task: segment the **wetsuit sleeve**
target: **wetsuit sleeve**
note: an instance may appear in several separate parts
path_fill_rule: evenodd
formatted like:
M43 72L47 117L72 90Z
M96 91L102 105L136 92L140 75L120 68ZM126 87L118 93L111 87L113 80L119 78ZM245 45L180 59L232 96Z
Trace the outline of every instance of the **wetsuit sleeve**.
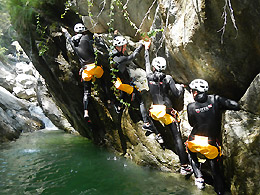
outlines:
M169 84L171 90L174 95L174 96L178 97L182 95L181 94L183 93L183 86L182 88L178 90L175 85L175 83L173 79L170 75L166 75L167 84Z
M239 105L236 101L222 97L221 97L217 95L215 97L220 106L221 109L230 110L240 110L240 106Z
M72 41L72 37L68 31L66 29L64 32L65 39L66 38L70 44L70 46L71 44L73 48L74 46L74 45Z
M94 40L95 40L94 43L96 45L97 49L101 50L103 52L108 52L108 48L106 44L105 43L102 38L98 37L95 37Z
M143 47L142 43L138 48L136 48L134 52L130 55L125 58L126 61L131 61L135 59L141 51L141 50Z
M152 74L150 61L149 56L149 52L146 48L145 53L145 60L146 72L146 76L150 75L151 74Z
M194 126L194 122L192 114L193 110L193 105L192 103L188 104L187 108L188 120L188 121L191 127L192 126L193 127Z
M143 46L144 45L140 45L131 55L127 56L116 56L112 59L116 62L117 65L116 65L118 69L122 72L124 72L125 68L125 66L127 63L128 62L129 62L135 59L140 52Z

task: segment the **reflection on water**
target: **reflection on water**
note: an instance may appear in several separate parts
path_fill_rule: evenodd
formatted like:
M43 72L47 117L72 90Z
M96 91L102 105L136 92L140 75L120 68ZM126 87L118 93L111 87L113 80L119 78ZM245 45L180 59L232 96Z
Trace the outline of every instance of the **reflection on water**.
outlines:
M0 194L80 194L103 195L166 195L170 194L179 195L194 195L215 194L210 188L205 191L198 191L191 180L186 180L178 174L164 173L137 166L131 162L106 151L104 149L97 147L85 138L63 133L65 132L57 130L55 131L41 131L33 133L25 134L15 142L0 145Z

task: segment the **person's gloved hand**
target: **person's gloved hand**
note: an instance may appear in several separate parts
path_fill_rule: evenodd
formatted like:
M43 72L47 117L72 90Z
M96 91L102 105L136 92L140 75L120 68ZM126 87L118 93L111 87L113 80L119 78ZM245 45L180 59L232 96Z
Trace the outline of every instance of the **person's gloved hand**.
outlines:
M143 41L143 45L144 45L146 50L148 50L151 44L151 40L149 38L149 41Z
M61 31L64 33L68 32L67 29L61 26Z

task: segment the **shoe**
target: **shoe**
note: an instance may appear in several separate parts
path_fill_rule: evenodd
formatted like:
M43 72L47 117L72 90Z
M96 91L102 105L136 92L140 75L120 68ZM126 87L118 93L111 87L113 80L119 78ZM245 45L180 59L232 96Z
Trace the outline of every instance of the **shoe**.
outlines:
M152 129L152 125L149 123L144 123L144 125L142 127L143 130L152 130L151 127Z
M191 175L193 172L191 165L187 165L185 166L181 166L180 173L182 175Z
M120 114L122 109L120 106L118 106L114 105L114 108L117 114Z
M88 114L88 110L84 110L84 116L85 122L86 120L89 124L91 122L90 118Z
M164 142L160 134L157 134L155 138L159 144L163 144Z
M195 185L196 185L198 189L203 190L205 187L204 179L202 178L195 178Z
M84 110L84 118L89 118L88 111L89 110Z

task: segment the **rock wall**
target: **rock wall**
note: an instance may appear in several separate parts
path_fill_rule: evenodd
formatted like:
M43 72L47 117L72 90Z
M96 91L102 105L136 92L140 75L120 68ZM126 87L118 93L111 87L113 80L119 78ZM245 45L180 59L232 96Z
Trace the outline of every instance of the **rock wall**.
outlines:
M116 5L114 9L115 15L112 17L115 19L112 25L114 29L118 29L123 35L129 36L135 40L139 40L141 37L137 31L146 32L153 29L164 29L164 31L157 34L153 39L153 45L151 56L162 56L167 58L168 64L167 72L174 76L177 81L183 83L188 83L193 79L200 77L205 79L209 82L213 92L236 100L240 99L251 82L260 70L259 63L259 58L254 56L259 56L259 46L255 43L259 42L259 28L255 24L259 15L257 8L260 2L248 2L237 0L230 1L231 7L224 5L227 0L207 2L203 0L189 1L175 0L177 1L163 0L154 1L151 0L140 3L139 1L122 1L125 6L125 11L120 11ZM86 0L77 0L75 4L75 8L81 15L87 27L93 31L105 33L111 28L106 24L110 23L109 10L112 1L106 1L106 5L102 4L102 0L95 1L93 7L89 8ZM128 14L129 18L125 19L124 13ZM88 17L90 11L94 16ZM234 16L234 25L232 22L231 17ZM244 19L250 17L250 22ZM227 15L223 18L223 14Z
M0 142L9 141L17 139L22 132L30 132L45 128L59 128L69 132L76 132L74 128L70 125L60 109L56 105L54 100L48 91L44 80L37 71L26 55L17 41L11 43L17 48L7 56L3 62L0 62L0 113L1 117L0 122ZM44 115L42 110L44 110L46 115L51 119L56 126L54 126L50 120Z
M187 84L195 78L204 78L210 83L210 93L215 93L235 100L239 100L260 70L259 61L259 26L255 25L259 18L259 2L253 1L232 0L232 7L226 7L225 3L229 0L195 1L171 0L125 1L106 1L98 0L91 3L86 0L78 0L70 1L70 6L63 18L60 17L64 12L64 1L57 0L50 3L46 1L36 9L41 10L40 19L41 26L46 26L45 40L35 31L36 23L30 24L30 29L22 29L17 25L16 29L19 35L19 41L37 69L44 78L59 107L71 126L77 130L81 135L91 138L97 143L102 145L123 155L142 165L147 165L168 171L178 171L178 159L174 152L174 144L168 129L158 125L158 130L163 134L166 149L162 150L161 146L154 140L152 136L146 137L141 129L142 122L134 104L130 107L125 109L121 117L116 114L113 108L113 104L108 103L109 98L100 87L101 83L111 84L111 78L109 72L108 54L98 53L98 59L105 69L105 74L102 79L97 81L92 93L92 98L90 106L90 116L92 123L86 123L82 116L83 109L82 105L83 87L78 75L79 65L76 56L66 47L67 43L60 30L60 26L65 26L72 33L74 24L82 20L91 32L102 33L102 37L110 44L109 40L111 36L109 32L114 29L118 29L120 33L129 39L129 54L136 46L136 42L142 38L141 33L159 29L164 29L152 37L151 57L162 56L166 58L168 64L166 72L171 75L179 83ZM250 141L255 147L258 142L259 126L258 120L259 114L259 106L254 106L254 102L259 98L259 93L254 97L255 91L252 86L247 95L240 100L244 110L239 112L228 112L224 117L224 138L223 142L228 160L224 161L227 178L233 192L238 194L246 192L257 192L259 185L253 173L248 178L248 187L243 186L244 182L243 178L246 166L239 158L247 159L247 164L253 162L255 169L259 170L259 161L254 161L255 158L247 158L245 150L238 154L238 147L245 146L250 142L244 137L237 136L237 132L246 132L252 136ZM142 87L142 94L146 102L147 109L150 105L150 98L147 92L147 84L145 79L140 81L144 72L143 52L130 66L130 72ZM180 106L182 119L181 130L185 138L189 133L190 128L186 119L185 106ZM48 49L40 56L42 40ZM185 105L190 101L187 90L184 95ZM221 18L225 7L227 18ZM252 157L257 156L257 150L253 150L253 154ZM235 23L232 23L232 15L235 19ZM47 107L46 114L51 109Z
M231 185L231 189L233 194L259 194L260 192L259 184L260 158L260 126L259 103L260 92L259 89L260 75L259 73L253 81L243 97L241 98L240 102L242 110L238 112L228 111L225 114L223 118L223 140L224 152L226 159L224 160L224 164L226 168L226 176Z

